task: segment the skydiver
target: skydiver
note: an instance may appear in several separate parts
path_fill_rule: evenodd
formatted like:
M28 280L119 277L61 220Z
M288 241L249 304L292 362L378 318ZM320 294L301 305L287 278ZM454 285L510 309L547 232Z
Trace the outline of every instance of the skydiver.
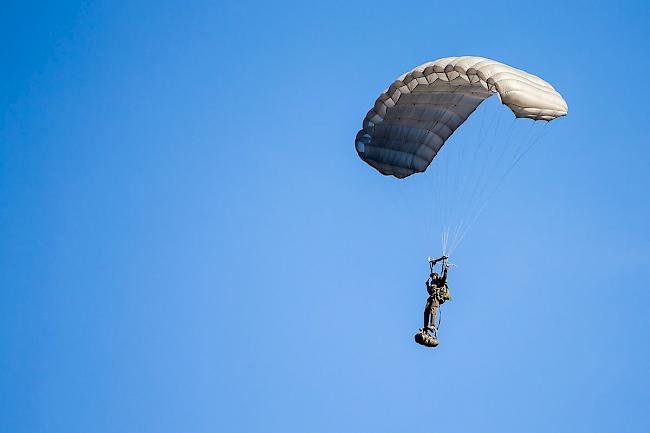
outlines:
M425 284L429 296L424 311L424 321L423 326L415 336L415 341L423 345L430 347L435 347L438 345L437 332L438 330L435 323L437 309L445 302L451 299L450 293L446 283L449 266L447 262L448 256L443 256L434 260L430 260L430 275ZM433 268L439 261L443 261L443 273L441 277ZM429 334L431 331L433 335Z

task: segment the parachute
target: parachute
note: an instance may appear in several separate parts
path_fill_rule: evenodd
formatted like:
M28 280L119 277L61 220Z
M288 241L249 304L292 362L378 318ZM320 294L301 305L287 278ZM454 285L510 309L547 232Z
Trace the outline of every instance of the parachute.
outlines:
M439 214L447 207L443 230L443 253L448 255L453 247L458 245L473 222L478 217L505 175L538 139L530 139L536 134L528 133L512 142L512 131L507 131L507 140L488 130L498 128L499 121L489 121L487 130L481 123L481 132L470 143L461 138L459 142L444 146L452 135L477 109L481 103L494 95L514 113L515 119L526 119L545 124L567 114L568 108L564 99L551 85L539 77L496 61L481 57L465 56L444 58L421 65L401 76L382 93L364 119L362 128L356 135L355 146L359 157L382 174L402 179L426 171L434 159L440 159L446 151L448 158L435 168L435 189L450 189L449 197L437 200L434 204ZM455 147L453 151L447 151L447 147Z

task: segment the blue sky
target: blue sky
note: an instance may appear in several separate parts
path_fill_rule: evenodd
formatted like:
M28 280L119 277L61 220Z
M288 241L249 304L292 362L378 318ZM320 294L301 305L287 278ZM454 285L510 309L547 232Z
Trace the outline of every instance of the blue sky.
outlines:
M0 430L10 432L427 432L649 432L650 306L650 153L647 122L650 8L646 2L448 3L330 2L64 2L3 2L0 17L0 254ZM353 139L374 99L397 75L439 56L483 55L534 72L551 82L569 102L570 112L513 170L458 251L450 281L454 299L444 310L441 346L430 351L412 343L425 300L426 256L436 254L439 244L417 190L380 175L358 160Z

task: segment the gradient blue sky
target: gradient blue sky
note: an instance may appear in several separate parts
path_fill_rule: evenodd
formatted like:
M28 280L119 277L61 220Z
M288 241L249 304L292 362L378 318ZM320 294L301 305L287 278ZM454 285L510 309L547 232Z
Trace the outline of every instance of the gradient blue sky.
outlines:
M13 433L220 432L650 432L650 266L650 150L648 136L650 9L647 2L334 2L3 2L0 11L0 386L0 431ZM424 214L403 203L418 203L415 192L377 174L358 159L352 142L365 113L384 86L410 67L440 57L465 54L489 56L546 77L566 98L571 110L514 170L458 252L451 284L455 300L444 309L442 346L429 351L413 343L425 297L426 258L439 243Z

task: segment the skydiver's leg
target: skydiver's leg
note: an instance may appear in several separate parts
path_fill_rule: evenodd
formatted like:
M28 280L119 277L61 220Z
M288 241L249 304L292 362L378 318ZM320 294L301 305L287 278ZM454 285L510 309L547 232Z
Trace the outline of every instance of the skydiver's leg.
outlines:
M436 314L438 305L436 301L435 301L433 302L432 303L429 323L428 325L429 329L433 330L435 335L437 335L437 330L435 326Z
M426 305L425 304L424 315L423 330L426 331L429 325L430 321L431 307L431 303L428 301Z
M429 298L425 307L424 312L424 317L423 330L426 331L436 329L431 325L435 323L435 318L437 302L433 298Z

